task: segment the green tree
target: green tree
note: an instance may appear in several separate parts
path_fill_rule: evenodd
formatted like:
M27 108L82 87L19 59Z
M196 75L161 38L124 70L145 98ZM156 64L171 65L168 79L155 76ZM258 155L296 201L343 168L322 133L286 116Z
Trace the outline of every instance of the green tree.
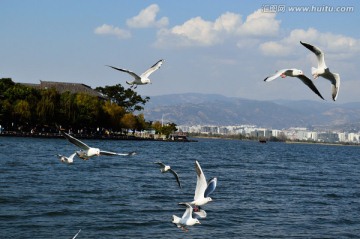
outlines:
M105 114L105 119L107 122L105 126L107 128L111 128L116 131L121 129L121 119L124 115L125 113L125 109L122 107L114 103L113 103L109 100L107 101L106 101L102 107Z
M166 135L166 137L169 137L169 135L175 132L176 130L177 132L176 124L174 123L171 123L167 124L163 126L162 127L162 133Z
M160 121L156 121L152 123L152 127L155 131L156 134L162 134L162 123Z
M146 129L150 128L149 125L148 121L147 123L144 117L144 114L140 114L136 116L136 127L135 127L137 131L142 131Z
M59 102L60 96L54 88L50 88L52 89L46 89L41 91L40 96L41 94L41 98L37 105L37 106L36 110L39 118L37 119L43 124L51 124L55 123L58 110L59 106Z
M98 87L95 89L107 97L113 102L122 107L128 112L140 111L144 109L142 105L145 105L147 101L148 102L150 98L148 97L143 98L130 88L126 89L121 85L119 84L112 86Z
M76 121L76 106L75 102L76 94L73 94L68 91L63 93L62 93L60 97L59 108L59 115L60 115L58 124L59 123L62 124L73 125Z
M134 132L136 128L136 125L137 121L135 116L131 113L127 113L121 118L121 122L124 129L126 129L125 133L126 131L126 134L128 130L132 130Z
M30 104L25 100L18 100L14 106L13 113L14 117L17 119L18 123L27 124L29 123L31 117Z
M0 95L1 95L8 89L14 86L15 84L12 80L11 78L1 78L0 81Z
M77 113L76 118L76 126L81 128L84 127L94 127L98 126L98 118L100 115L102 109L101 108L101 104L99 100L96 96L92 96L85 93L78 93L75 98L76 110Z

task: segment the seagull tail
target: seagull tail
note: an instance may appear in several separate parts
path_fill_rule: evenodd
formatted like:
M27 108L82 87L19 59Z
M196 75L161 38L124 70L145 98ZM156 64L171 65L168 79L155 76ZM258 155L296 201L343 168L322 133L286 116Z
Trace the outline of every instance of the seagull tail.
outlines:
M187 206L187 204L188 204L192 206L194 205L194 202L181 202L177 204L180 205Z
M126 81L126 83L129 85L134 85L130 82Z
M172 223L177 224L178 224L180 223L180 219L182 218L180 218L175 215L173 215L172 218Z

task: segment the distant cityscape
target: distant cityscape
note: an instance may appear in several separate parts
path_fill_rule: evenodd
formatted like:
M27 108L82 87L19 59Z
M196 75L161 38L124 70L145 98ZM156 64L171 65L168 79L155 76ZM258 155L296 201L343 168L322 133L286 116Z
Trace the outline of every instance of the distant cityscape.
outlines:
M255 125L224 126L198 125L192 126L178 125L177 128L179 132L190 133L214 135L242 135L246 137L270 139L272 137L285 140L302 141L322 142L335 143L352 143L359 144L360 132L356 133L345 132L327 131L311 131L306 128L298 127L293 127L286 129L279 130L277 129L271 129L258 127Z

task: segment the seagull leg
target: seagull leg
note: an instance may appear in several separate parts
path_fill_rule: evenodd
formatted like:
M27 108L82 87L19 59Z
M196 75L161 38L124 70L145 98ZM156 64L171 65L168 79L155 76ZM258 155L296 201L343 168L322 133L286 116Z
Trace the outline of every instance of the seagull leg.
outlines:
M194 205L193 210L194 212L198 212L200 208L198 206Z
M188 229L184 226L181 227L184 232L188 232Z

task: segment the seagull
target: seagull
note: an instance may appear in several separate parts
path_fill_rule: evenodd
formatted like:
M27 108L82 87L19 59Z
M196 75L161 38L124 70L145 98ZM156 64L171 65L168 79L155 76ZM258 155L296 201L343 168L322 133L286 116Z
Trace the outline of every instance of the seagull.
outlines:
M176 224L177 227L183 229L184 231L188 231L189 230L185 227L188 226L192 226L196 224L201 224L199 220L195 218L192 217L193 209L191 205L187 203L179 203L179 205L184 204L186 207L186 209L182 217L180 218L175 215L172 216L172 223Z
M81 231L81 228L74 236L72 239L75 239Z
M299 79L305 84L315 93L321 98L324 99L312 81L312 80L305 76L301 70L293 68L294 69L284 69L277 71L274 75L266 77L263 81L267 82L271 81L279 77L285 78L287 76L300 78Z
M132 86L129 88L131 88L135 86L134 90L135 89L137 88L137 85L143 85L151 83L151 81L148 77L154 72L158 69L160 68L164 61L165 60L161 59L152 66L147 70L139 76L139 75L129 70L117 68L112 66L106 65L109 67L113 68L113 69L128 73L129 74L135 78L134 80L130 82L126 81L127 84Z
M171 168L170 166L163 164L165 163L159 162L155 162L155 164L157 164L161 166L161 170L160 168L161 173L171 172L175 177L180 188L181 188L181 184L177 173L172 169Z
M61 133L69 142L82 149L81 151L77 151L76 153L78 156L79 157L85 160L88 160L90 157L103 155L112 156L128 156L136 154L135 152L125 153L118 153L107 151L100 150L99 148L94 148L90 147L86 144L72 136L62 131L60 131Z
M193 205L194 205L194 211L196 211L200 210L200 206L202 206L206 204L211 201L212 201L212 198L208 196L215 190L217 183L217 178L215 177L213 178L207 182L204 174L202 170L198 161L195 161L195 167L197 175L197 180L194 198L194 201L193 201L188 204Z
M332 85L332 98L335 102L336 101L338 94L340 86L340 75L337 73L332 73L328 67L326 66L324 58L324 53L321 49L317 47L301 41L299 42L305 47L311 51L316 55L318 63L318 68L312 67L312 74L314 78L315 79L316 79L320 76L330 81Z
M64 156L59 154L57 155L61 162L70 164L73 163L73 159L76 154L76 152L74 153L68 157Z

